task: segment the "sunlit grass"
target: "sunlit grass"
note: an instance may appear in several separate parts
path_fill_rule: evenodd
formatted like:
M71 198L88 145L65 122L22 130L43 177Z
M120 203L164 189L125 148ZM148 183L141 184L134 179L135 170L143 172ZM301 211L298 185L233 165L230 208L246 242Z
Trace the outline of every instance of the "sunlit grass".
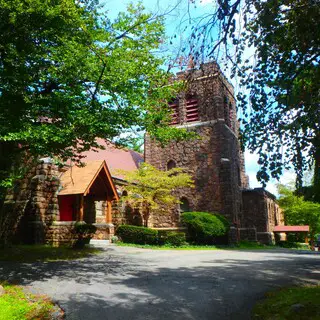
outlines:
M43 319L51 319L51 314L54 309L54 305L47 297L43 296L34 295L23 290L22 287L0 282L0 284L5 288L5 293L0 296L0 320L20 320Z
M219 250L219 248L215 246L211 245L206 246L194 245L185 245L178 247L176 247L168 245L159 246L157 245L149 245L135 244L129 243L117 242L117 246L126 247L134 247L147 249L164 250L172 250L170 249L177 250Z
M134 247L147 249L162 250L229 250L254 249L252 250L261 249L274 249L279 247L273 246L269 246L261 244L254 242L245 241L241 241L239 244L235 245L198 245L188 244L178 247L173 246L169 245L164 245L160 246L160 245L137 244L129 243L117 242L117 245L123 247Z
M257 304L253 310L253 319L266 320L316 320L320 319L320 310L319 306L320 296L320 286L307 286L303 287L296 287L286 288L276 291L267 293L265 299Z

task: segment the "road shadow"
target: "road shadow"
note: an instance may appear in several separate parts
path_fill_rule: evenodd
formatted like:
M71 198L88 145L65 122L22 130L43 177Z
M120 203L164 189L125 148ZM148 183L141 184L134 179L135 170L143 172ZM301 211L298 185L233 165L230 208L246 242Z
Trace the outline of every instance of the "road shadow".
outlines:
M113 249L107 249L105 253L89 258L79 260L28 264L0 263L0 279L12 281L36 288L54 298L67 313L67 319L118 319L125 320L148 319L152 320L169 319L250 319L250 312L255 302L262 297L266 291L289 285L299 285L303 283L315 284L320 282L320 260L311 255L302 255L298 257L284 252L274 256L268 249L268 255L243 256L242 259L233 259L231 252L226 259L216 254L203 254L198 266L194 264L167 267L165 262L160 263L151 256L140 260L139 255L124 255L114 254ZM179 254L183 260L183 254Z

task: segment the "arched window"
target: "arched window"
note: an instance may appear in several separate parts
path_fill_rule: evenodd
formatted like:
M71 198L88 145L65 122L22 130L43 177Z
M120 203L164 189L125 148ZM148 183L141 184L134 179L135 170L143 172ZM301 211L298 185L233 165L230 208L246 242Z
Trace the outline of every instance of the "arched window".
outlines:
M167 170L172 170L170 169L176 168L176 164L175 161L171 160L169 162L168 160L167 166Z
M186 212L190 212L190 208L188 199L184 197L180 199L180 213Z
M122 196L127 196L128 194L128 193L125 189L122 193Z

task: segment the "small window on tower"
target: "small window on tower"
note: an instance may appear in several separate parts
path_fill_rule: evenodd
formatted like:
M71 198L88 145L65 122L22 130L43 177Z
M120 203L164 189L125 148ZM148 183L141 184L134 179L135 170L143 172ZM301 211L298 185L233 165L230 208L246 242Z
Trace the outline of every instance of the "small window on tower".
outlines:
M176 168L176 164L175 161L171 160L169 162L168 160L167 166L167 170L172 170L170 169Z
M169 107L171 110L171 115L172 119L171 124L178 124L179 122L179 103L177 98L169 103Z
M187 198L184 197L180 199L180 213L186 212L190 212L190 207L189 202Z
M188 122L199 121L198 102L198 100L196 96L187 96L186 101L186 121Z

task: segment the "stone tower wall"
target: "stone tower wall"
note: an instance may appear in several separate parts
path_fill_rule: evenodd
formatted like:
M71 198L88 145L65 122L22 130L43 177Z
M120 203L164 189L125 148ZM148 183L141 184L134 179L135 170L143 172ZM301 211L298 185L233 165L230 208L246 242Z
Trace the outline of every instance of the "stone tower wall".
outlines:
M239 126L236 116L236 109L232 86L228 83L215 63L204 64L200 70L184 72L177 75L178 79L188 79L188 85L186 91L181 93L175 103L177 107L176 126L197 132L198 139L181 142L172 142L163 148L146 134L145 141L145 161L162 170L166 170L169 161L174 161L177 167L183 167L195 180L195 189L182 189L176 192L180 198L184 197L188 200L191 210L196 211L219 212L226 216L232 224L238 222L242 203L241 192L242 180L245 176L244 167L242 162L238 138ZM187 103L191 96L198 100L198 121L187 122ZM162 227L154 223L153 227ZM178 221L172 221L174 225Z

